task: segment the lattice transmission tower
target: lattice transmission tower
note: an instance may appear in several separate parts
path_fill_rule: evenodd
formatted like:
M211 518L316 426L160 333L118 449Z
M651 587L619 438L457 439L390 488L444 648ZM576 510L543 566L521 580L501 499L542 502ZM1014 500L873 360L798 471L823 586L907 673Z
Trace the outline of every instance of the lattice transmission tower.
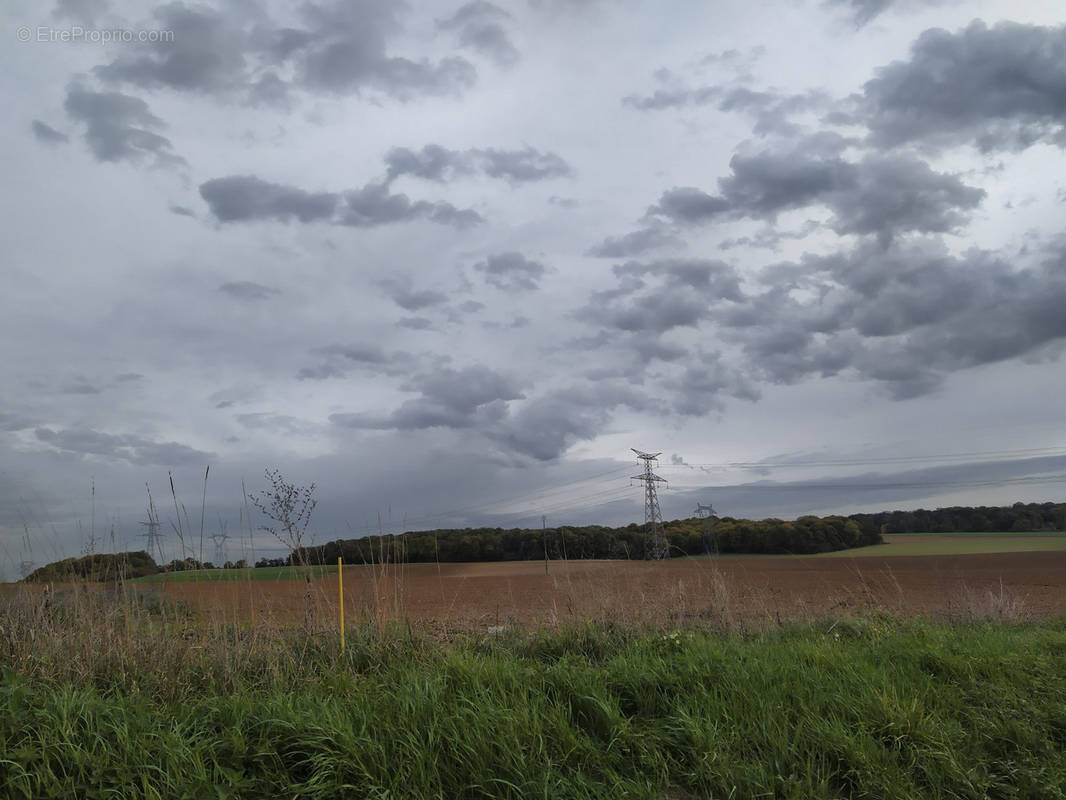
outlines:
M158 558L158 564L163 566L164 560L162 545L161 525L148 484L146 484L148 502L147 513L147 521L139 523L147 529L141 536L146 537L146 550L153 559Z
M163 535L160 531L161 526L156 517L150 516L147 522L139 523L146 528L146 532L140 535L146 537L146 550L154 559L158 557L161 565L163 561L162 548L162 539Z
M644 465L644 472L632 477L636 480L643 481L645 488L645 520L644 559L657 560L665 558L668 554L668 543L661 533L662 518L657 495L657 483L666 483L665 479L658 476L653 472L653 465L661 453L651 454L642 452L631 448Z
M226 548L225 541L230 538L223 527L222 532L211 534L210 537L214 543L214 560L213 562L215 567L222 567L226 560Z
M705 505L698 503L695 516L702 520L702 533L705 546L705 552L709 555L718 555L719 551L716 538L713 531L713 520L714 510L712 504Z

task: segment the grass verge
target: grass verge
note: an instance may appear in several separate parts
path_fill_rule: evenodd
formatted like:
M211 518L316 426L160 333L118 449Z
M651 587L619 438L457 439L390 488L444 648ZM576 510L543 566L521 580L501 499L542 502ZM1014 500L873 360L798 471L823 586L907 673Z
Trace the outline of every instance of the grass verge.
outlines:
M1066 620L1032 624L904 622L884 617L742 632L637 628L598 624L551 631L512 630L435 642L404 626L352 628L344 655L331 635L229 627L190 627L179 609L133 606L80 610L54 600L47 608L4 607L0 622L0 795L6 797L142 797L607 798L766 797L789 798L1059 798L1066 797ZM97 647L75 623L86 612L99 622Z

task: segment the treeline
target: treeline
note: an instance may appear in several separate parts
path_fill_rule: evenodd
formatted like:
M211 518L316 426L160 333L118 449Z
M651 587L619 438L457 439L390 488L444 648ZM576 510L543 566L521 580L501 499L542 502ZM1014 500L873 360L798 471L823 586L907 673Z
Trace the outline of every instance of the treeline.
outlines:
M599 526L567 526L543 529L474 528L432 530L334 541L293 553L291 563L334 564L339 557L350 564L532 560L548 559L643 559L646 542L642 525L632 524L619 528ZM853 519L837 516L820 517L806 516L793 521L771 519L756 521L726 517L713 519L709 534L700 519L675 520L664 523L662 530L671 557L698 555L715 551L723 553L819 553L879 543L882 539L876 527L865 528Z
M24 578L25 582L31 583L84 581L91 582L104 582L122 580L155 574L160 570L153 558L146 551L130 551L132 552L90 554L77 558L69 558L40 567Z
M1025 504L1020 502L1008 507L952 507L933 510L897 511L852 515L852 519L865 526L872 526L885 533L997 532L1066 531L1066 503L1035 503Z

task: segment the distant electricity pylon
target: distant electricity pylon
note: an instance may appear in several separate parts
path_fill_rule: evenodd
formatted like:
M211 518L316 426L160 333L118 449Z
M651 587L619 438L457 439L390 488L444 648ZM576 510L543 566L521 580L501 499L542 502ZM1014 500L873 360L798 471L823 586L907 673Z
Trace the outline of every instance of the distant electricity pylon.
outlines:
M665 479L654 474L651 467L661 453L651 454L642 452L631 448L637 456L644 464L644 473L632 477L636 480L643 481L645 488L645 523L644 558L657 560L665 558L668 553L668 545L666 540L660 532L662 521L661 513L657 497L657 483L666 483Z
M146 550L152 558L159 557L159 565L163 563L162 539L161 526L147 482L146 487L148 499L147 522L139 523L146 528L146 533L140 534L146 538Z
M698 503L695 516L702 520L702 531L705 547L705 552L709 555L718 555L718 547L716 539L713 532L713 520L714 510L712 504L705 505Z
M229 538L225 528L225 524L220 521L221 527L221 532L212 534L210 537L214 543L214 565L217 567L222 567L226 560L226 550L225 541Z

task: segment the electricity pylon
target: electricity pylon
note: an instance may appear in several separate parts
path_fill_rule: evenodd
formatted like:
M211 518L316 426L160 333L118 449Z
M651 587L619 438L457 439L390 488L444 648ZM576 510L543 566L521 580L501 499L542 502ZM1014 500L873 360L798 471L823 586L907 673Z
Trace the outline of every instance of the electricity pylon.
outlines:
M224 566L226 553L225 541L229 538L224 529L218 533L211 534L210 537L214 543L214 566L220 568Z
M665 558L668 554L668 543L661 533L662 518L657 497L657 484L667 482L652 471L652 465L662 453L650 454L630 448L644 464L644 473L632 477L636 480L643 481L645 488L645 523L644 558L650 560L659 560Z
M705 552L709 555L718 555L718 548L716 539L713 533L713 520L714 510L712 504L705 505L698 503L695 516L702 520L702 531L705 547Z

